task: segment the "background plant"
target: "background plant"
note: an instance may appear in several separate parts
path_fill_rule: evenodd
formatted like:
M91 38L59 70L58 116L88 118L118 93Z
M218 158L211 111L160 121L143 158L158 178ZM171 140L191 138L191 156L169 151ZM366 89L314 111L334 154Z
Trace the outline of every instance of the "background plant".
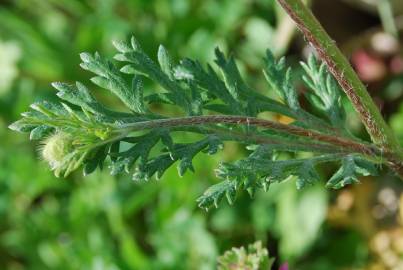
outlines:
M246 250L244 247L236 248L226 251L223 255L218 258L218 270L241 269L253 270L264 269L271 269L274 259L269 257L268 250L262 247L262 242L258 242L249 245Z

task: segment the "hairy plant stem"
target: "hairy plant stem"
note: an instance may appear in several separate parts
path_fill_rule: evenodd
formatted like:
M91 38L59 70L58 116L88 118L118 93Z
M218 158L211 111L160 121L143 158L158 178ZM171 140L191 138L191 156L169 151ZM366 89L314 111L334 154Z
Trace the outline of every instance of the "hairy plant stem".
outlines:
M351 150L339 147L340 146L318 142L311 143L304 141L296 141L284 142L284 140L263 135L258 135L254 133L250 132L245 132L230 130L226 128L222 128L212 127L194 130L190 129L185 129L183 127L179 128L174 128L170 130L188 131L205 134L209 134L215 136L217 136L224 141L236 141L240 143L245 143L252 144L250 143L265 145L276 145L276 150L290 151L292 148L292 152L299 151L313 152L322 153L342 153L345 155L351 153Z
M278 0L279 3L295 22L304 35L316 50L319 56L327 65L330 71L335 77L355 107L374 142L381 146L393 149L398 146L397 141L382 117L377 107L372 100L363 84L345 57L312 13L300 0Z
M158 119L133 123L121 124L117 127L116 131L120 133L126 134L130 132L156 128L166 128L213 124L235 124L240 125L255 126L263 128L271 129L302 137L308 138L312 140L324 143L344 149L352 152L364 154L369 156L381 154L379 149L366 144L341 137L334 136L303 128L297 126L287 125L280 123L253 117L225 115L209 115L205 116L196 116L162 119ZM270 140L263 136L259 136L254 140ZM250 140L253 140L253 135L248 135ZM231 130L228 134L232 134Z
M403 180L403 171L402 167L403 153L396 138L386 123L377 107L368 93L365 86L360 80L348 61L312 13L300 0L277 0L284 9L295 22L298 27L317 52L321 60L325 62L329 70L334 76L352 103L355 109L358 113L367 131L370 135L373 142L387 152L393 152L395 157L393 163L396 163L392 167L399 175Z

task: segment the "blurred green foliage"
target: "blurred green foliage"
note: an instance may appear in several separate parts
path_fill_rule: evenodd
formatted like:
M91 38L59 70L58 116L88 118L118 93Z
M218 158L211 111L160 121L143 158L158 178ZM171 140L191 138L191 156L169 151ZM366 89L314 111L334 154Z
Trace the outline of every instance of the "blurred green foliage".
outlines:
M157 45L162 42L176 59L187 56L197 59L204 63L212 60L215 46L237 55L243 73L247 73L249 82L258 89L264 89L263 75L257 69L267 46L279 54L287 47L286 43L279 46L276 42L276 30L284 17L272 0L199 0L82 0L10 0L0 4L0 255L0 269L114 269L215 269L217 256L227 249L260 240L269 246L270 254L277 257L276 265L286 261L290 263L290 269L338 269L343 266L362 266L368 259L368 249L361 236L352 230L339 238L328 225L324 226L330 196L325 188L316 186L298 192L293 182L287 182L273 186L268 193L258 193L252 201L246 194L233 206L226 205L206 213L198 208L194 199L216 180L211 170L220 160L229 161L244 154L234 145L227 145L223 153L214 157L198 156L195 161L196 174L188 173L180 180L175 169L170 169L159 182L135 183L125 176L120 178L109 176L106 170L85 178L76 173L67 179L56 179L44 164L38 161L37 147L26 140L25 136L16 134L6 129L32 101L55 98L54 92L49 83L53 81L87 80L88 74L78 68L79 53L83 51L97 51L109 56L113 54L111 41L135 34L149 55L156 55ZM98 91L98 97L112 106L119 106L104 92Z

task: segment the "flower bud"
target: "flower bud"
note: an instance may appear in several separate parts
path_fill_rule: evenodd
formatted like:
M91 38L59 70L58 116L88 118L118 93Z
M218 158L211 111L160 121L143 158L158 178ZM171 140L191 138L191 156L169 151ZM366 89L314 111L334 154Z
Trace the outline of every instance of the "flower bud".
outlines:
M72 136L66 133L62 132L56 132L47 138L44 142L44 144L41 150L43 158L46 162L48 162L52 170L56 170L64 165L66 161L66 157L74 150L73 144L73 140Z

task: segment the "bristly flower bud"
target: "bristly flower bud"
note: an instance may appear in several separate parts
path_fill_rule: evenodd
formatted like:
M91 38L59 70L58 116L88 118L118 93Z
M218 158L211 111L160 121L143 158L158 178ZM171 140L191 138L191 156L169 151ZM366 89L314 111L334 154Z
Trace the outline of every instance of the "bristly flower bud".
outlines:
M55 173L58 178L61 173L66 177L69 173L80 165L84 156L79 154L76 150L74 146L74 138L69 134L64 132L58 131L50 136L45 140L41 149L41 153L44 160L49 164L51 168Z
M42 149L42 155L44 160L48 162L52 169L59 167L63 162L65 157L71 152L73 148L72 144L73 140L72 140L71 136L66 133L61 132L57 132L52 135L45 140L44 145Z

